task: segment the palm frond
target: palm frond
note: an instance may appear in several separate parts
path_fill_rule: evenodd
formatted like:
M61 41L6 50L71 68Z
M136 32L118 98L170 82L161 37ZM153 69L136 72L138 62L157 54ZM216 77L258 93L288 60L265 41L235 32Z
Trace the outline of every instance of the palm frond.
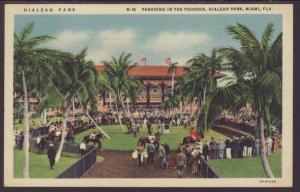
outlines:
M262 36L261 44L262 46L262 51L269 49L270 39L271 41L272 37L274 31L273 24L271 23L269 23L266 28Z

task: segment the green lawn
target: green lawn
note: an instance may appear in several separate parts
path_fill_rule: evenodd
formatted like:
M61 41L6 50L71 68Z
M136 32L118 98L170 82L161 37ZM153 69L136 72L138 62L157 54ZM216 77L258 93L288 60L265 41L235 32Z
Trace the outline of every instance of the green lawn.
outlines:
M256 157L251 157L253 158L246 158L240 159L236 158L228 159L213 159L208 161L209 163L216 172L223 178L263 178L267 177L264 172L260 158ZM281 156L281 151L279 151L268 158L270 163L271 168L274 174L277 178L281 177L281 171L282 165L281 160L282 154Z
M78 160L78 158L64 157L62 156L58 163L54 165L54 170L50 169L49 161L46 154L39 154L30 152L29 160L30 162L30 177L33 178L53 178L57 176L69 167ZM14 177L18 178L22 178L23 176L23 152L22 150L14 149Z
M110 139L105 139L103 142L104 149L123 150L133 150L136 146L139 137L143 137L147 136L147 130L144 126L141 130L140 128L140 133L135 138L133 135L122 132L120 125L108 125L104 126L100 127L112 138ZM171 149L173 150L177 149L179 145L182 141L183 137L189 135L189 134L188 130L183 128L184 127L174 127L170 129L171 134L167 135L163 134L161 137L161 141L167 141ZM213 130L209 130L207 134L206 133L206 138L211 139L209 138L214 137L219 140L222 136L225 140L227 137L218 133ZM76 143L80 143L84 135L90 134L91 130L86 131L76 135L76 140L75 138ZM158 126L159 125L153 125L154 131L155 132L157 132Z
M98 164L104 161L106 159L102 156L98 155L96 157L96 163Z

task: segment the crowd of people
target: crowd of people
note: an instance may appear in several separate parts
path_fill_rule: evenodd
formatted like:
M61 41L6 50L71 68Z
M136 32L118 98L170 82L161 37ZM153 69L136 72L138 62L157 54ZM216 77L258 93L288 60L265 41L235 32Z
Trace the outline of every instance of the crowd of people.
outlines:
M144 145L139 141L137 147L132 156L138 160L138 166L145 166L145 158L147 158L147 165L153 165L155 154L159 157L160 162L159 163L161 168L165 169L169 167L177 168L178 177L181 177L184 169L185 168L193 174L197 175L199 173L201 160L209 161L211 159L223 159L253 157L259 156L263 150L269 156L275 153L279 150L280 142L279 134L277 129L273 128L272 133L265 138L265 143L262 145L259 137L254 137L250 135L241 136L239 137L235 136L231 139L225 139L221 138L218 140L211 136L210 141L205 139L199 134L199 138L193 136L196 131L191 128L190 134L192 139L185 143L183 142L179 147L175 153L170 151L170 148L166 140L162 143L157 142L157 140L151 138L153 134L148 135L150 142Z
M155 143L155 139L152 139L150 135L149 138L150 142L149 142L145 144L141 143L140 140L139 140L136 148L132 155L133 158L138 160L138 165L141 166L149 165L153 166L154 164L155 159L159 159L160 163L160 168L164 169L168 168L169 160L170 148L167 142L168 141L165 141L161 143ZM156 155L158 155L158 158L155 158Z
M235 118L232 116L226 115L224 114L215 118L214 124L219 125L224 125L237 129L251 133L255 134L256 132L256 115L254 112L250 113L249 113L245 110L241 110L239 115Z

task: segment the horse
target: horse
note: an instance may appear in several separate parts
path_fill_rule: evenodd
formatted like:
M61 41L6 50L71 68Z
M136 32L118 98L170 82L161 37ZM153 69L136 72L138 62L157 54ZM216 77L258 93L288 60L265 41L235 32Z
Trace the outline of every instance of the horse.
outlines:
M194 143L195 142L191 136L187 136L183 138L182 145L186 145L190 143Z
M126 126L128 130L128 134L132 133L133 131L133 125L132 121L128 118L126 120Z
M159 143L161 134L162 133L158 132L154 134L155 138L155 141L158 141Z
M102 133L98 133L97 135L96 133L95 139L90 139L90 135L88 135L84 136L84 137L83 139L85 144L89 144L90 141L93 142L94 146L97 142L98 145L98 148L102 149L102 144L101 140L103 139L103 135Z
M147 137L142 137L144 138L141 137L138 142L138 144L141 144L144 148L146 144L151 142L149 138Z

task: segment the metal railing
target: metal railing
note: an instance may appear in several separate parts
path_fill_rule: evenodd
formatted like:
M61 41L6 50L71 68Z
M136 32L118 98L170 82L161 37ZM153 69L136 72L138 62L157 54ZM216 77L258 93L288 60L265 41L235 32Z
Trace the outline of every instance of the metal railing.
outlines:
M208 163L202 156L200 159L199 169L199 173L201 177L206 178L220 178L220 177L217 173Z
M36 138L40 136L45 136L49 134L49 127L44 126L42 127L35 128L30 130L30 134L32 138ZM74 134L77 134L85 131L95 126L93 125L82 125L84 126L79 126L74 128L73 131L74 129Z
M58 149L60 144L60 142L54 141L48 141L37 143L36 139L31 139L30 142L30 150L31 152L42 153L44 154L47 153L47 150L50 143L52 143L57 152ZM81 155L79 144L75 143L64 143L63 149L62 152L62 156L80 157ZM92 150L95 147L91 145L87 145L87 150L88 152Z
M48 135L49 133L49 127L44 126L42 127L35 128L30 130L31 137L35 138L40 136L43 135Z
M97 154L96 152L96 148L94 147L93 149L88 152L80 159L67 169L56 177L57 178L79 178L83 176L86 172L96 164L96 158Z

